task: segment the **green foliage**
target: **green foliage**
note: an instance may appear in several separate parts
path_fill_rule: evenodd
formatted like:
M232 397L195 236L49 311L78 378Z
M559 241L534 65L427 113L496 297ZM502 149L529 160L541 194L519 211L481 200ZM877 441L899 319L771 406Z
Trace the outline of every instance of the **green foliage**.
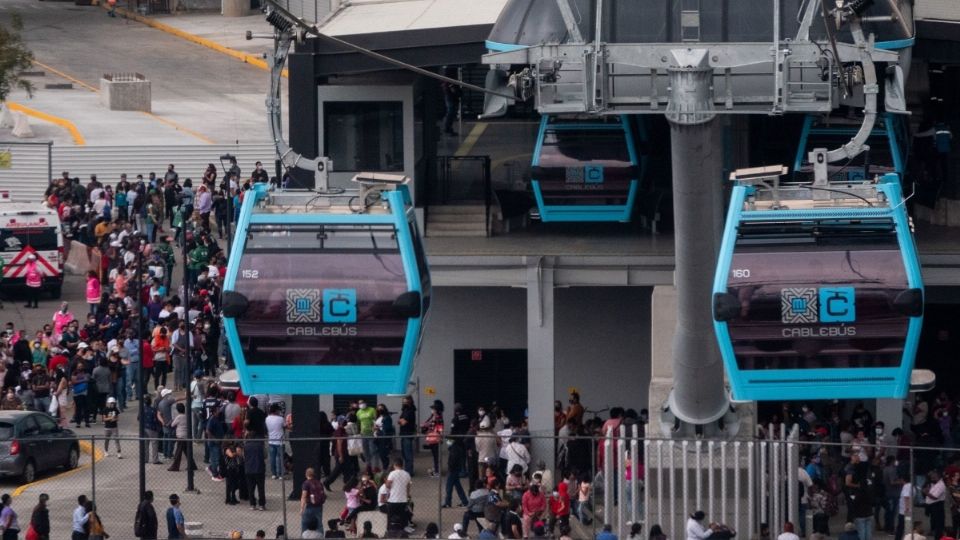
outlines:
M21 88L31 96L34 89L33 84L29 81L21 78L23 72L27 70L32 66L33 54L25 45L20 32L23 27L22 18L17 14L12 14L9 24L0 24L0 102L5 101L12 90L16 88Z

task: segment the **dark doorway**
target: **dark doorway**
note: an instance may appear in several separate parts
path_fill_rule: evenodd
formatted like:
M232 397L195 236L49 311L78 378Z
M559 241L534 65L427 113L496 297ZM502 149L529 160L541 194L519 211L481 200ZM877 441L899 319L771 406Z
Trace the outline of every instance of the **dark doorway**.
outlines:
M454 400L462 404L468 412L473 413L480 404L489 408L494 402L501 407L512 421L518 421L523 418L527 405L527 349L467 349L454 351L455 370L454 391Z
M924 310L923 329L915 367L923 369L931 369L936 375L936 382L937 392L944 390L951 394L960 382L960 373L956 368L956 352L960 346L960 319L956 318L957 304L928 304Z
M357 402L363 400L367 405L376 407L377 403L377 395L368 394L352 394L348 395L333 395L333 407L337 414L344 414L348 411L351 402Z

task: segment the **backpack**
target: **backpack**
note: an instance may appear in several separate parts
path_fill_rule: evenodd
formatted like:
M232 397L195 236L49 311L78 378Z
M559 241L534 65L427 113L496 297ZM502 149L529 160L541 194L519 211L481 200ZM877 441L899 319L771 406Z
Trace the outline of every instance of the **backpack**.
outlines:
M326 495L323 487L320 481L317 480L307 481L307 489L310 500L310 506L319 506L323 505L326 499Z
M468 501L468 509L471 513L478 514L484 514L487 503L489 498L489 494L484 494Z
M501 500L499 496L496 492L491 492L486 498L485 504L483 510L484 518L489 521L495 523L499 523L502 515L502 509L499 505Z

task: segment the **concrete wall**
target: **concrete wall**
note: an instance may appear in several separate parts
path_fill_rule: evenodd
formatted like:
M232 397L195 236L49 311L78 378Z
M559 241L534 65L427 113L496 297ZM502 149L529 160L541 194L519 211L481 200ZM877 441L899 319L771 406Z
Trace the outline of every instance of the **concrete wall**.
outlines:
M652 289L645 287L578 287L557 289L555 301L555 337L555 396L565 404L569 387L577 387L586 408L594 410L617 406L639 410L647 406L650 377L651 337L650 303Z
M555 381L553 398L565 401L569 387L576 387L581 393L587 408L599 409L617 405L639 409L646 407L650 373L650 288L636 287L558 288L555 293ZM421 403L424 407L434 399L440 399L449 405L453 403L454 377L453 350L458 349L527 349L526 291L520 288L464 287L437 287L434 291L430 314L413 380L420 379ZM424 394L427 387L436 389L435 397Z
M437 394L433 396L421 395L421 403L424 408L434 399L441 399L452 411L454 384L454 363L453 350L458 349L507 348L526 349L526 291L520 288L466 287L436 287L433 291L429 316L417 365L412 378L420 380L421 394L428 387L435 387Z

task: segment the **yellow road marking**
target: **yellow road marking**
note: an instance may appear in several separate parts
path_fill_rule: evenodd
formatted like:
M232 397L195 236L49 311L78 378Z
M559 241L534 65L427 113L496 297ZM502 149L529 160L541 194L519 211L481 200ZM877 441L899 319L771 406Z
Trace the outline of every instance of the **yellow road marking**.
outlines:
M28 489L47 482L64 478L91 467L92 466L88 463L69 470L65 471L58 474L37 480L31 483L25 484L18 487L11 493L11 497L16 497L20 495ZM102 451L94 447L88 441L79 441L79 446L82 453L92 453L94 457L94 461L98 461L102 460L104 456Z
M468 155L485 131L489 124L485 122L477 122L471 130L469 134L456 151L454 155L459 157Z
M7 105L10 109L45 121L53 123L62 127L68 131L73 139L75 144L79 146L85 145L86 141L75 124L69 120L27 107L23 105L7 100Z
M41 62L34 60L33 63L38 66L59 76L60 77L89 90L96 93L100 93L100 90L88 84L65 73Z
M224 46L216 42L190 33L154 20L123 8L118 7L115 11L125 17L188 41L214 50L261 69L269 71L270 67L263 58ZM288 70L284 69L282 73L282 77L288 77ZM97 2L102 8L107 9L104 3Z
M214 144L214 141L199 133L183 126L173 121L149 112L141 111L141 113L149 117L194 137L208 144ZM99 89L84 82L64 72L38 61L34 60L34 64L94 93L100 93Z

